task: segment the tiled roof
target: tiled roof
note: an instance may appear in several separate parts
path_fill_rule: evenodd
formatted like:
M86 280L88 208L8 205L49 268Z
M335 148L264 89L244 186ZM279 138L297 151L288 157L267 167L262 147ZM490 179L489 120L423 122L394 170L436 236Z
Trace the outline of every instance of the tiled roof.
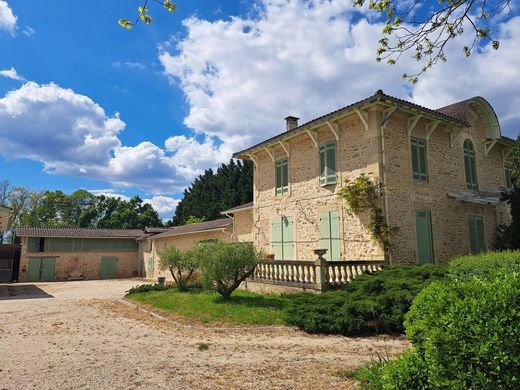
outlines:
M144 229L146 233L150 233L155 234L165 232L173 228L169 228L153 227L147 227Z
M390 101L402 106L428 113L442 119L449 120L461 126L468 126L467 122L458 118L437 110L430 109L420 105L385 94L382 90L378 90L374 95L314 119L291 130L284 132L239 152L233 154L233 158L239 158L250 151L286 137L288 134L292 134L300 132L310 128L315 125L327 120L331 120L336 116L359 108L365 105L380 101Z
M172 236L184 234L188 234L201 232L218 229L222 229L232 224L232 218L224 218L215 220L173 227L173 228L168 229L168 231L155 235L151 236L152 239Z
M225 210L220 213L222 214L228 214L245 209L249 209L253 207L254 206L254 202L250 202Z
M437 111L454 118L456 118L462 121L467 122L467 112L468 114L470 104L474 101L475 97L461 101L457 102L447 106L442 107L436 110Z
M40 227L20 227L15 229L16 235L21 237L25 236L30 237L49 237L72 238L137 238L145 235L142 230L134 229L107 229L85 228L76 228L72 227L68 228Z

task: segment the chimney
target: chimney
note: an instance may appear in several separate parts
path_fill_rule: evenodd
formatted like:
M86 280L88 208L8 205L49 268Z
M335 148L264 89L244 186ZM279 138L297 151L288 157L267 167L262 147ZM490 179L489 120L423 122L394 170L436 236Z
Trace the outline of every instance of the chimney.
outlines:
M286 131L289 131L297 127L298 127L298 122L299 118L293 116L289 116L285 118L286 122Z

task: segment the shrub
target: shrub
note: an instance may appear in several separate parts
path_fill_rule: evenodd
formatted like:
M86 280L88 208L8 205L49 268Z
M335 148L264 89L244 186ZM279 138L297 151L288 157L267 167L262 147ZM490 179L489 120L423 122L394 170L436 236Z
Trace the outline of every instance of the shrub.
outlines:
M160 259L159 264L161 269L168 269L172 276L178 289L181 290L186 290L190 279L197 268L197 258L195 255L195 250L182 251L174 246L167 246L161 254L160 252Z
M404 333L403 323L405 314L409 309L413 300L418 293L433 280L442 279L445 274L445 266L426 265L394 265L385 267L382 271L374 274L365 274L358 277L343 290L323 293L319 295L311 294L295 294L287 297L287 307L285 311L286 322L290 325L294 325L309 333L326 333L331 334L356 335L386 333Z
M520 251L505 251L503 252L490 252L478 255L466 256L455 258L448 263L448 273L450 277L459 280L470 279L474 277L481 278L492 278L508 274L515 272L520 273Z
M172 286L167 285L163 285L155 283L156 284L146 284L138 285L129 289L126 294L129 295L140 293L145 293L155 291L163 291L172 288Z
M253 273L258 261L264 256L255 249L253 245L240 243L229 243L221 241L217 241L212 243L205 243L198 245L194 251L194 257L198 260L202 274L202 280L204 285L208 288L215 288L218 293L226 300L230 297L233 291L248 277Z
M520 309L520 275L516 273L489 280L473 279L465 281L437 282L430 285L417 296L405 321L407 336L413 344L418 356L427 368L429 385L433 388L460 389L511 389L520 387ZM396 379L388 377L389 384ZM416 374L410 370L409 377Z

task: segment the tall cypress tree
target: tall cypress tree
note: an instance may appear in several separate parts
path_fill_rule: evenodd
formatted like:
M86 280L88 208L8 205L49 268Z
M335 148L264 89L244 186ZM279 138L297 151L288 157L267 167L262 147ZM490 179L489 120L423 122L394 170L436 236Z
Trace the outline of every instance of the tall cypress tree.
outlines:
M229 164L222 164L215 172L211 169L206 170L203 174L198 176L184 192L183 198L177 206L175 215L168 224L172 226L183 225L190 217L203 218L207 221L222 218L221 212L227 209L252 201L253 195L253 164L249 161L238 161L230 160Z

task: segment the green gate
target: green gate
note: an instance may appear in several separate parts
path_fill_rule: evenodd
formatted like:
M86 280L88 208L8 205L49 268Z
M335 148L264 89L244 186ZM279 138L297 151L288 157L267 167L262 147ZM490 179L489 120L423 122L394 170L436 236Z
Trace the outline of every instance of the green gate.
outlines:
M418 247L418 258L420 264L433 263L434 259L431 218L431 214L430 210L416 210L417 243Z
M27 260L29 261L28 276L28 281L55 281L55 269L56 257L45 257L41 258L31 257Z
M112 279L117 278L117 266L118 258L116 257L102 257L101 260L101 264L100 275L101 279Z

